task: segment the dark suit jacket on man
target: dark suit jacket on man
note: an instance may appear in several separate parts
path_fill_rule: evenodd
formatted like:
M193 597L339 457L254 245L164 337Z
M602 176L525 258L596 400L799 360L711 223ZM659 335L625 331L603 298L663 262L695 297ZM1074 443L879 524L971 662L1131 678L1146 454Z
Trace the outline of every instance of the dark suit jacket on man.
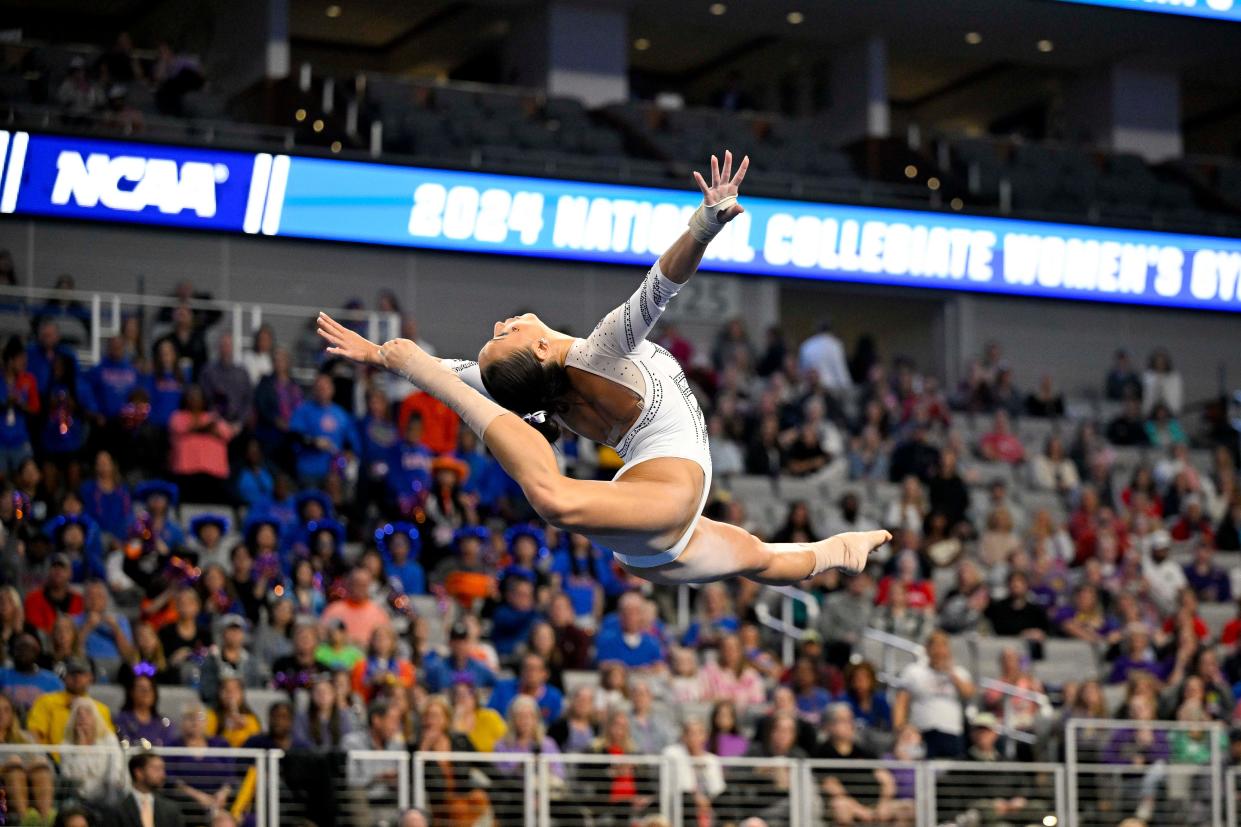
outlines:
M185 823L179 807L174 802L159 794L154 795L154 822L157 827L185 827ZM111 827L142 827L142 821L137 801L131 792L112 812L112 817L109 823Z

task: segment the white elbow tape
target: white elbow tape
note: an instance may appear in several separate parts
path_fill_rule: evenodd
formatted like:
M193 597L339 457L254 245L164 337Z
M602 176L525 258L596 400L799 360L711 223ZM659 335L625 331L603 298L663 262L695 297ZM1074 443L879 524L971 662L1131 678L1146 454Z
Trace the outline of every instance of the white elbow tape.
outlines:
M688 224L691 235L700 243L707 244L724 228L726 222L720 220L720 214L737 204L737 197L729 195L714 204L702 203L691 216Z

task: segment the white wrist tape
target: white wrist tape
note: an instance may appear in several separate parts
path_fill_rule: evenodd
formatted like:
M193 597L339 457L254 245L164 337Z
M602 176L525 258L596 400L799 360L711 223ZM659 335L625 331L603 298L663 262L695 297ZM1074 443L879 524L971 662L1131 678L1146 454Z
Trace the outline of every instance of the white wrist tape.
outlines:
M702 203L691 216L688 225L691 234L699 243L708 244L724 228L725 224L719 217L721 213L737 204L737 196L727 196L714 204Z

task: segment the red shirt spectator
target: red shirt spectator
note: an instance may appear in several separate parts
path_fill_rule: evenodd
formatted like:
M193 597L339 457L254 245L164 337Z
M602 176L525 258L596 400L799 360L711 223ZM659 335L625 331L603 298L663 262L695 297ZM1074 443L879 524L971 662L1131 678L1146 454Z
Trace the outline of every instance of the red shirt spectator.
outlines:
M398 427L401 433L405 433L411 415L416 413L421 417L423 425L421 442L436 454L453 453L456 449L460 420L450 408L424 392L418 391L404 398L398 413Z
M46 581L43 587L28 593L24 602L26 621L45 633L50 634L58 614L77 616L83 614L84 608L82 596L69 588L71 573L71 562L65 554L57 553L52 556Z
M899 553L896 562L896 573L885 576L879 581L874 604L882 606L888 603L893 580L900 579L905 586L908 606L912 609L921 610L929 607L933 609L936 605L935 592L933 582L920 578L918 553L909 548Z
M1237 643L1238 639L1241 639L1241 617L1229 621L1223 628L1220 639L1221 645L1227 646L1231 646Z
M1182 541L1193 539L1212 545L1214 544L1214 529L1210 519L1203 512L1201 502L1196 496L1191 496L1185 501L1180 518L1171 526L1170 533L1173 540Z
M1008 416L1004 411L998 411L995 416L993 429L982 438L980 445L981 450L986 459L995 462L1005 462L1011 464L1016 464L1022 462L1024 458L1024 448L1021 442L1011 431Z

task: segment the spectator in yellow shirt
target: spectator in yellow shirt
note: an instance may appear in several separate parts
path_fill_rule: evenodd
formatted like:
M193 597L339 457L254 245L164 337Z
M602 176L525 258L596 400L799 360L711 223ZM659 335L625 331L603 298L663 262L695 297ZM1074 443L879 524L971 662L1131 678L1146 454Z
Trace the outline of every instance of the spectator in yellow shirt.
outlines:
M62 744L72 705L76 699L87 697L93 682L93 674L90 664L83 658L74 656L67 659L63 691L53 692L42 695L32 705L27 717L27 729L41 744ZM97 701L93 701L108 732L114 731L109 708Z
M258 719L245 701L243 681L238 677L231 676L223 679L220 683L216 705L207 711L206 732L208 736L219 736L228 742L231 747L239 748L251 737L261 732L262 728Z

